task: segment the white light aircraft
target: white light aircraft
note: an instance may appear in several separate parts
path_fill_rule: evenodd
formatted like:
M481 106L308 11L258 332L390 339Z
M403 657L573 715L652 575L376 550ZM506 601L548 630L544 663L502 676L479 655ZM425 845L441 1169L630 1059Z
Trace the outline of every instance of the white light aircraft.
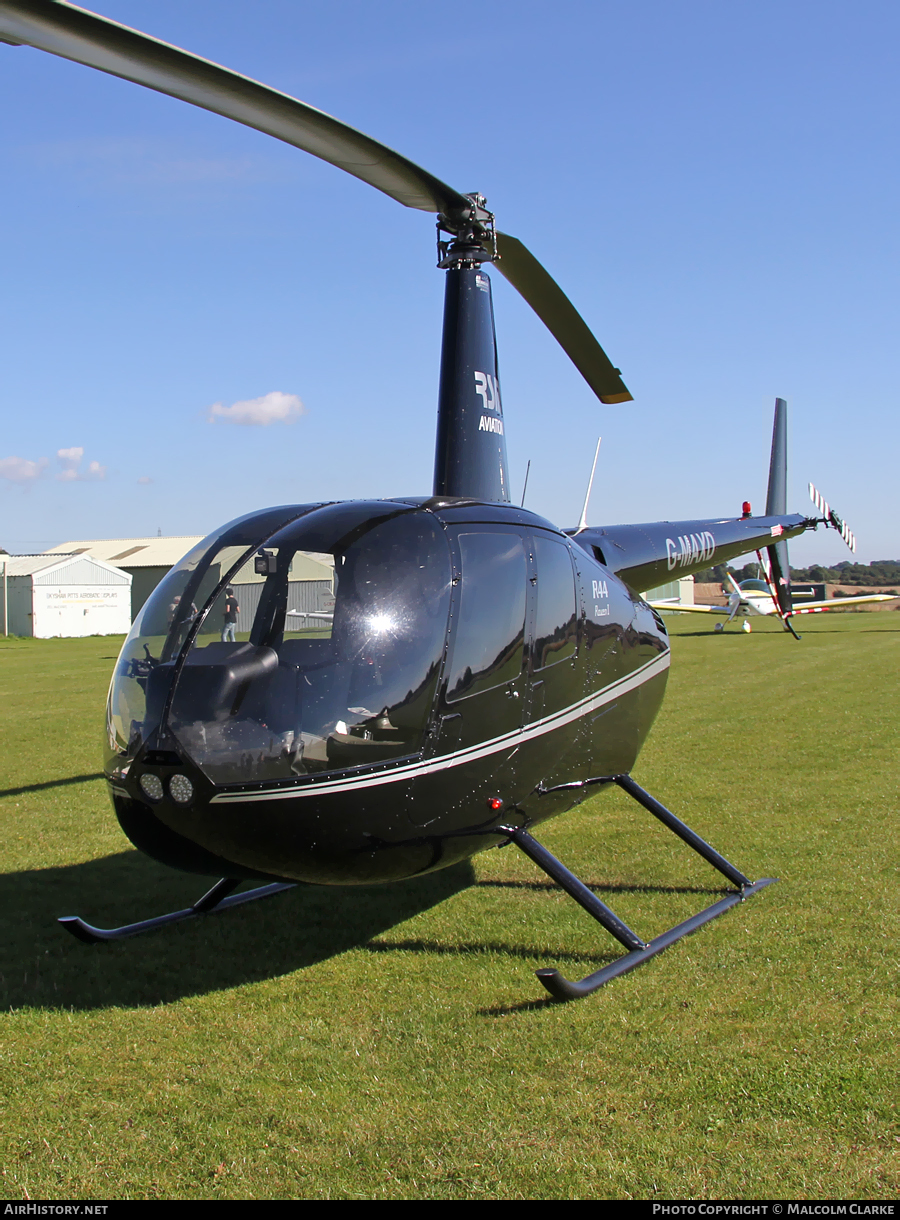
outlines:
M748 632L752 631L749 615L781 616L777 603L766 580L762 579L747 579L738 584L728 572L726 577L732 589L724 606L704 604L685 605L673 600L651 601L650 605L659 610L720 614L727 616L725 623L715 623L715 631L722 632L728 624L740 617L742 630ZM805 614L837 609L856 604L892 600L891 594L868 594L863 595L805 602L794 606L793 614ZM795 598L803 595L795 592Z

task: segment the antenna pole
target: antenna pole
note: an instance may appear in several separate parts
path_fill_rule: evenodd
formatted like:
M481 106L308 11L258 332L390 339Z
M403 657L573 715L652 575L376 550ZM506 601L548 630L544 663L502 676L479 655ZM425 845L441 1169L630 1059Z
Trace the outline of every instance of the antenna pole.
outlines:
M521 507L524 507L525 497L527 489L527 484L530 471L531 460L529 458L527 465L525 478L523 487L523 491L521 503Z
M587 528L587 512L594 479L599 452L602 437L598 437L592 469L588 485L582 512L578 527L576 534Z

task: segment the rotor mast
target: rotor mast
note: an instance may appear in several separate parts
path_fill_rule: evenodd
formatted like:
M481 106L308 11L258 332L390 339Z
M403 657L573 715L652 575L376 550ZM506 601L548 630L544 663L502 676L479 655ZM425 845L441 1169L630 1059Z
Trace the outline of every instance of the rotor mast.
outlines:
M485 197L474 193L465 197L472 206L448 216L442 213L438 218L438 265L446 274L433 495L443 497L461 497L507 503L511 502L490 279L482 266L498 257L493 214L487 211ZM442 234L449 234L451 241L442 240Z

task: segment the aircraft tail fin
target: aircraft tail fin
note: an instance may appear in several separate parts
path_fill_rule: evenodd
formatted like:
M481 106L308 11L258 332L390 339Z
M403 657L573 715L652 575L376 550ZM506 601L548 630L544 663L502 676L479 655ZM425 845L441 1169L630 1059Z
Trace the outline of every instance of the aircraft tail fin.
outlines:
M766 516L782 516L786 514L787 491L787 405L785 400L776 398L766 506ZM780 615L790 630L789 619L793 612L790 582L790 567L786 540L782 539L767 547L768 567L767 577Z

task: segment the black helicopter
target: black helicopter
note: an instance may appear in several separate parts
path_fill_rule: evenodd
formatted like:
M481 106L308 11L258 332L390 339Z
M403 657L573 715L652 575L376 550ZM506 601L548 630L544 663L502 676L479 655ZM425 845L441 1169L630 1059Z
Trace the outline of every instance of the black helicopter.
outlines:
M623 944L627 954L578 983L551 969L537 971L544 986L560 1000L583 995L641 963L772 881L751 882L629 776L663 699L670 656L664 621L637 592L755 550L766 549L779 610L787 627L792 613L786 540L822 523L841 529L840 519L786 515L785 410L777 408L766 516L563 530L511 502L488 265L494 264L541 317L602 403L626 403L632 397L585 323L548 273L520 242L498 231L483 195L459 193L386 147L310 106L203 59L60 0L0 0L0 41L39 48L176 97L262 131L324 159L412 208L437 214L438 262L446 281L434 479L431 496L281 506L247 514L210 535L174 567L143 607L123 647L111 682L106 721L106 773L118 821L135 846L170 867L223 878L191 908L118 928L98 929L73 916L59 921L84 942L118 939L304 884L351 885L394 881L446 867L488 848L513 842ZM647 944L531 836L531 829L610 784L622 788L722 873L735 887L726 897ZM241 639L217 639L229 590L238 585L251 603ZM298 604L314 584L328 594L314 606ZM248 878L266 883L247 892L233 893Z

